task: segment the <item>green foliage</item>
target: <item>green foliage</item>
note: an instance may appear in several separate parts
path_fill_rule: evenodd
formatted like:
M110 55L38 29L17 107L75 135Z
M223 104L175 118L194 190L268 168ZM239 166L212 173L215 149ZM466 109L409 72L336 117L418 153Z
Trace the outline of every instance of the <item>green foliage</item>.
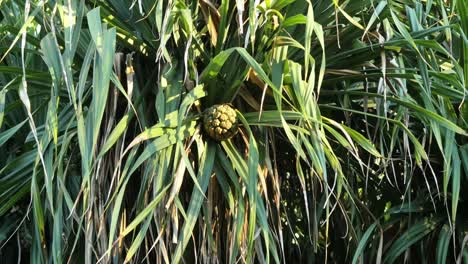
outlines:
M393 0L303 1L295 0L249 1L218 0L190 1L6 0L0 0L0 199L0 257L11 262L28 260L32 263L147 263L211 262L230 263L277 262L324 263L437 263L468 262L467 182L468 178L468 107L466 103L468 76L467 1L405 1ZM227 102L237 109L239 133L225 141L215 141L205 133L202 122L204 110Z

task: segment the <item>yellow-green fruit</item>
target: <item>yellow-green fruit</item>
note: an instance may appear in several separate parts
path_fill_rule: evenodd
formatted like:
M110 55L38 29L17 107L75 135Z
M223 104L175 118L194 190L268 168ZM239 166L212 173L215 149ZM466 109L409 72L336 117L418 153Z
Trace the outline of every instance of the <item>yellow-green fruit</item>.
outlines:
M215 105L205 110L203 114L203 123L204 129L209 136L216 140L221 141L226 140L233 137L238 131L238 124L237 115L234 109L230 105L226 104L221 104L219 105Z

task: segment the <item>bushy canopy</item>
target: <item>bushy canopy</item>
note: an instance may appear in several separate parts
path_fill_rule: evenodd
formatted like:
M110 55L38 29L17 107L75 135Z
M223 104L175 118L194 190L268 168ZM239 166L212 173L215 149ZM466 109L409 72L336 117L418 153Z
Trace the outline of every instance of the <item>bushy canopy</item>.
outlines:
M8 263L28 259L33 263L180 263L264 263L395 263L468 263L468 196L468 107L466 103L468 76L468 3L464 0L451 1L387 0L201 0L197 1L179 0L0 0L0 258ZM203 112L214 105L229 103L239 118L235 137L222 141L213 140L203 128Z

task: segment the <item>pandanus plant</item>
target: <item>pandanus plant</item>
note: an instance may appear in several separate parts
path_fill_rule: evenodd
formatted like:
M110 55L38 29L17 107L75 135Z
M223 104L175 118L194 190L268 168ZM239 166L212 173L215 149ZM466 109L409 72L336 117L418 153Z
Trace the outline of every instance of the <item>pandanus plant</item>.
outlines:
M130 1L64 0L60 1L0 0L0 237L0 258L8 262L28 259L32 263L175 263L332 262L337 263L398 262L439 263L468 261L466 203L468 164L466 85L468 80L467 1L368 0L328 1L138 0Z

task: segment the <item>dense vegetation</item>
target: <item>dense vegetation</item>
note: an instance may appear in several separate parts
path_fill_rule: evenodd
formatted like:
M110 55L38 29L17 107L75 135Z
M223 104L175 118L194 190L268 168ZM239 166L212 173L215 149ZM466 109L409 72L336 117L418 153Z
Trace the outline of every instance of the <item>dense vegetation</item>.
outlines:
M468 263L468 108L467 104L468 62L468 4L466 0L295 0L202 0L198 1L178 0L0 0L0 262L63 263L195 263L279 262L294 263ZM240 133L224 142L211 139L201 125L205 108L226 102L236 109Z

